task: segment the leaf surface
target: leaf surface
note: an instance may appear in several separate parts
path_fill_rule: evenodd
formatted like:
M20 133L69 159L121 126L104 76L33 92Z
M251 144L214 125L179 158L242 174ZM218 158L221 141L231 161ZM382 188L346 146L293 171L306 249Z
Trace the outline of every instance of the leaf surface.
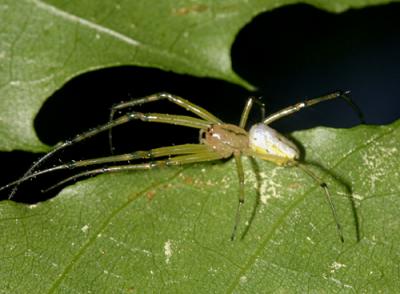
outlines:
M240 240L229 241L237 202L238 184L234 162L230 161L140 172L99 176L68 187L52 200L31 206L5 201L0 204L1 254L0 289L17 293L37 292L44 293L98 292L108 293L142 292L148 290L166 293L209 293L220 292L254 293L279 291L318 292L394 292L400 287L398 276L400 260L398 251L400 222L398 217L399 191L398 185L400 121L388 126L362 126L351 129L318 128L294 133L293 137L304 149L309 167L328 183L344 230L345 243L340 243L329 207L319 186L299 169L277 167L267 162L256 161L256 173L250 160L245 160L246 186L246 200L239 229ZM358 242L354 213L344 183L350 186L359 222L360 237ZM324 172L317 164L330 172Z

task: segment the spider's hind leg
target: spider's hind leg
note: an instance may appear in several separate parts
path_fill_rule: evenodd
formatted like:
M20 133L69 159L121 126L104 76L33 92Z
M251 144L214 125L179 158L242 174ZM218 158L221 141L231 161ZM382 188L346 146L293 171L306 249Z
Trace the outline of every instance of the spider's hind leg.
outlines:
M43 191L46 192L60 186L68 182L76 180L83 177L94 176L100 174L133 171L142 170L146 170L163 167L170 166L176 166L197 163L209 161L213 161L221 159L221 155L213 151L208 149L208 147L204 145L198 144L200 150L197 150L193 153L187 154L176 152L176 156L172 156L165 159L155 161L151 161L143 163L118 165L109 167L99 168L79 173L66 179L59 182ZM169 155L173 155L172 151ZM176 146L172 146L171 149Z

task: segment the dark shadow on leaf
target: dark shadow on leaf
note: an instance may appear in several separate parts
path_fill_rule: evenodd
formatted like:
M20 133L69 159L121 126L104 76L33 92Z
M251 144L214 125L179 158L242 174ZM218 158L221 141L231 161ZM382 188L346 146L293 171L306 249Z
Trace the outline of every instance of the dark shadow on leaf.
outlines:
M256 197L250 217L246 223L245 229L241 235L240 240L243 240L247 234L253 222L257 212L257 210L259 206L261 198L261 184L262 180L260 176L260 170L259 166L257 162L253 157L249 157L251 165L251 169L252 168L256 178Z
M287 136L290 140L296 144L300 151L301 156L300 161L305 164L317 168L325 174L330 176L335 182L344 188L347 196L347 198L350 203L351 208L353 217L355 233L356 239L358 243L361 239L360 226L359 215L357 211L356 204L353 194L351 183L338 173L328 169L320 163L315 161L305 160L306 155L307 151L299 141L289 134Z
M355 234L357 242L361 241L360 224L359 219L359 215L357 211L355 199L354 199L351 185L341 176L333 171L326 168L321 164L314 161L308 161L304 163L309 166L312 166L318 169L323 172L323 173L329 175L336 182L341 186L345 188L346 194L352 211Z

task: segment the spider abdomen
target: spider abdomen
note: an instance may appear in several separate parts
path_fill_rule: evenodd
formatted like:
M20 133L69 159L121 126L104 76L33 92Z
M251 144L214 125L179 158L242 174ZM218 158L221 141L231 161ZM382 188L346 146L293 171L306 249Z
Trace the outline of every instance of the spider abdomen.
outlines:
M300 153L296 145L277 131L263 123L259 123L252 126L249 132L249 145L251 149L257 153L262 154L267 154L277 156L288 159L294 160L299 158Z
M230 157L231 155L240 153L245 150L249 149L249 138L248 134L244 129L232 124L216 124L211 126L206 130L200 130L201 143L210 146L214 151L218 153L224 158Z

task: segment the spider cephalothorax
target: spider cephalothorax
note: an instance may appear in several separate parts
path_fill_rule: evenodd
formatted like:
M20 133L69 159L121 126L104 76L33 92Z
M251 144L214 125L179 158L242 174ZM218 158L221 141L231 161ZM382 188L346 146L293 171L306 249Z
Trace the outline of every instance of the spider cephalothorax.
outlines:
M201 139L200 143L204 144L210 147L212 150L221 155L222 158L227 158L235 154L238 155L243 152L245 155L249 148L249 138L248 134L244 129L232 124L214 124L205 130L201 129Z

